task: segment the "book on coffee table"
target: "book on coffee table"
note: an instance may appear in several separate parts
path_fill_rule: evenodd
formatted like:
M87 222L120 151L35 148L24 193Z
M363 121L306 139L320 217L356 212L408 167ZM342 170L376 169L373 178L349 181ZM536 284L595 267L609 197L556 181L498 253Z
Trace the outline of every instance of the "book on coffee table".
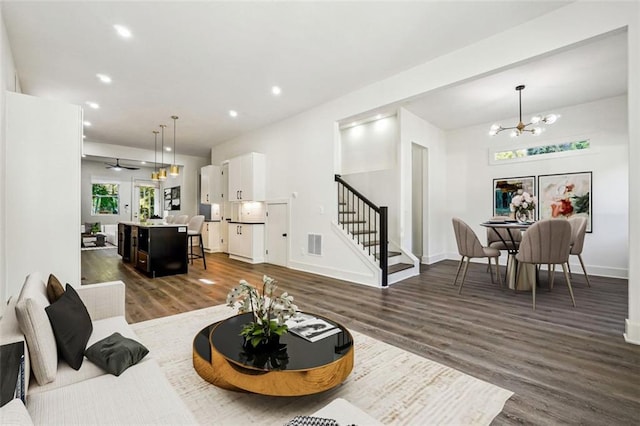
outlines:
M340 328L333 324L325 320L309 314L302 313L298 313L285 322L288 327L288 331L311 342L315 342L340 332Z

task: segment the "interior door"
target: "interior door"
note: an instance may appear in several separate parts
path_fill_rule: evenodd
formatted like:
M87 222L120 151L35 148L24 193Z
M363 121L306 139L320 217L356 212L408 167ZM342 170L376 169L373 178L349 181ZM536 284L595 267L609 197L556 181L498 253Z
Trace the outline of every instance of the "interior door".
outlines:
M266 261L269 263L282 266L287 266L288 252L288 203L267 203L266 230Z

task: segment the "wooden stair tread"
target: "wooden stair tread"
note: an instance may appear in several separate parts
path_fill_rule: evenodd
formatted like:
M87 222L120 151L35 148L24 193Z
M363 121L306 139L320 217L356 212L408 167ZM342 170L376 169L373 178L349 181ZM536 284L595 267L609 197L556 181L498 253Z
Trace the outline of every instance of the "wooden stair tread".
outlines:
M398 256L402 255L401 254L401 253L396 251L388 251L388 258ZM378 260L380 256L379 253L375 255L375 256Z
M350 233L355 235L370 234L375 234L375 231L369 230L352 230L354 231L350 231Z
M338 222L341 224L359 224L366 223L366 221L362 220L346 220Z
M403 270L409 269L413 267L415 265L403 263L397 263L399 264L389 265L388 268L388 274L399 272Z

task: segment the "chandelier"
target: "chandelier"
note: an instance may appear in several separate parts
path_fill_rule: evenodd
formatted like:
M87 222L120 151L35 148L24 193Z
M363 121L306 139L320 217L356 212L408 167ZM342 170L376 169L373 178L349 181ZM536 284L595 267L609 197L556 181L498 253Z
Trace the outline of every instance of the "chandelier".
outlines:
M514 89L518 91L519 97L519 122L516 126L510 127L504 127L499 124L492 124L488 135L493 136L505 130L511 130L510 135L512 137L517 137L525 132L529 132L534 135L538 135L542 133L545 128L538 126L531 128L526 128L533 125L537 125L541 123L546 124L554 124L560 116L556 114L550 114L543 116L535 115L537 116L532 117L530 123L524 124L522 117L522 104L521 99L522 91L525 87L525 85L519 85Z

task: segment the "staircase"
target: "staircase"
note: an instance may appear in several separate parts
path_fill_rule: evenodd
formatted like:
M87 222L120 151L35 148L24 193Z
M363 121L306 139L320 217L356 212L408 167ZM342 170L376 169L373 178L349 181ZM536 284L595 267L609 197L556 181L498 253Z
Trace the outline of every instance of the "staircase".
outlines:
M388 222L387 218L388 208L383 206L377 206L361 194L338 175L334 175L338 186L338 224L361 248L366 256L370 256L380 267L382 276L381 285L386 288L390 281L390 276L415 267L415 263L406 263L411 261L399 250L390 250L388 239Z

